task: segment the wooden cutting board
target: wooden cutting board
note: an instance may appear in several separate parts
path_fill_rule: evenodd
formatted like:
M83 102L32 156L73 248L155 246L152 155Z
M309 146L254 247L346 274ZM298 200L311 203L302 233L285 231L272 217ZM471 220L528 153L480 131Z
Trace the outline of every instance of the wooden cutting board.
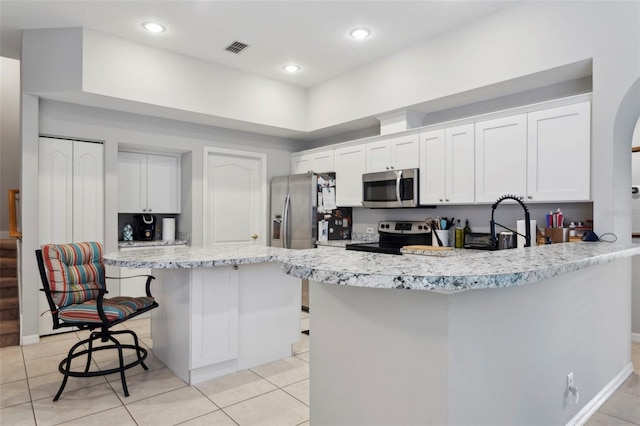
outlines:
M439 247L435 246L419 245L408 245L410 246L406 246L402 247L405 249L414 250L437 251L453 250L453 247Z

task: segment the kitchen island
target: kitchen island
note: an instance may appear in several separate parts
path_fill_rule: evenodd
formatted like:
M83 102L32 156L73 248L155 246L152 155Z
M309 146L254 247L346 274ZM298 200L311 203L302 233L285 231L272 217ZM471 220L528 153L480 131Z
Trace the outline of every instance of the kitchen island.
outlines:
M223 343L193 328L204 313L187 309L172 309L197 295L199 304L206 305L215 297L204 290L228 279L216 276L217 269L233 269L233 265L268 265L269 275L238 276L239 289L247 282L258 282L246 290L260 292L264 281L273 281L259 297L251 299L267 307L271 302L261 300L282 285L289 300L299 288L297 277L310 279L312 324L310 361L311 387L311 420L314 425L399 424L557 424L576 423L592 412L632 372L630 330L631 257L640 253L639 245L611 243L571 243L492 252L460 250L444 257L409 254L398 256L336 250L283 250L254 246L236 247L231 253L222 248L181 248L120 253L105 256L105 263L120 266L153 268L161 283L161 309L168 307L169 319L160 321L152 316L154 350L165 363L165 346L185 346L188 352L199 352L185 335L195 336L211 348ZM299 325L299 299L283 310L298 315L281 315L282 322L259 323L261 332L271 337L282 333L293 342L290 332ZM246 368L251 362L240 362L240 344L232 366L223 361L191 370L192 380L229 369ZM580 395L577 404L565 391L568 373L572 373ZM222 306L218 318L210 317L210 327L230 327ZM156 328L171 326L170 320L182 325L167 333Z
M213 247L194 247L182 246L144 249L105 254L104 259L106 265L131 268L151 268L156 280L152 282L151 290L160 307L151 313L151 333L154 354L187 383L194 384L219 376L259 365L292 355L292 345L300 339L300 279L281 274L277 259L289 250L253 245L239 246L231 245Z

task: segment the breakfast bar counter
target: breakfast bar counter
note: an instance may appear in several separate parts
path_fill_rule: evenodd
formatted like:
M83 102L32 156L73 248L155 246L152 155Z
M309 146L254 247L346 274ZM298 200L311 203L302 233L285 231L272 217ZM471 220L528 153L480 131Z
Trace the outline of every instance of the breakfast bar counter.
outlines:
M290 344L297 339L299 323L299 278L310 279L311 340L310 345L310 403L312 425L577 424L586 418L632 373L630 327L631 257L640 253L639 245L614 243L571 243L500 251L456 250L434 254L410 250L399 256L339 250L287 250L256 246L199 248L187 247L106 254L105 263L118 266L152 268L158 280L160 310L151 317L154 352L190 384L290 354ZM572 372L579 399L566 391L566 377ZM175 354L175 348L185 346L188 350Z
M308 250L280 260L285 273L310 280L311 339L310 344L310 405L312 425L540 425L581 424L634 371L631 362L631 256L640 253L638 244L598 243L569 243L499 251L456 250L432 252L407 251L401 256L323 249L321 257ZM567 375L572 372L577 395L567 391Z

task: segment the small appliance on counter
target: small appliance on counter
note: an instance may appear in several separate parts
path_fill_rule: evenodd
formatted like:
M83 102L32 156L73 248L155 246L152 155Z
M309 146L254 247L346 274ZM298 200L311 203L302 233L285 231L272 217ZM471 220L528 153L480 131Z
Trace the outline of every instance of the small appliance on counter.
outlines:
M155 239L155 233L157 222L156 216L152 215L134 215L135 225L135 235L137 240L144 241L150 241Z

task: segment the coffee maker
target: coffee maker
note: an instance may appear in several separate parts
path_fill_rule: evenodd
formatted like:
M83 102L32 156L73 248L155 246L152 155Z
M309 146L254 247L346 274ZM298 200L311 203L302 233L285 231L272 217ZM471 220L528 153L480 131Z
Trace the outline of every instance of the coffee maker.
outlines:
M136 226L135 233L137 239L143 241L150 241L155 239L155 231L157 220L156 216L152 215L135 215L134 218Z

